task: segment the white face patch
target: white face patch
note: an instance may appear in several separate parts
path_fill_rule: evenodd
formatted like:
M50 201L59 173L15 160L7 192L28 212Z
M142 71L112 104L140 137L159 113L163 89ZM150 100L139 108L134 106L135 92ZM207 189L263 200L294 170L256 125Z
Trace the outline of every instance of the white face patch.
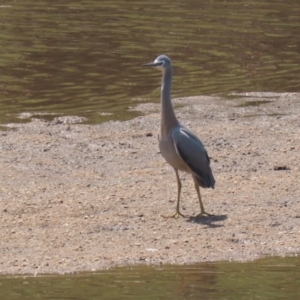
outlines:
M155 60L154 63L155 65L156 63L161 64L156 66L154 67L160 70L163 70L164 68L164 61Z

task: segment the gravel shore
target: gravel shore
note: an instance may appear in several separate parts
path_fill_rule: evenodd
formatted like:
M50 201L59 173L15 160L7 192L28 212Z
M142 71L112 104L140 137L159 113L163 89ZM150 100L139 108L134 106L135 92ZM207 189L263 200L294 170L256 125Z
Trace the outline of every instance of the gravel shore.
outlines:
M1 218L0 261L0 274L11 274L70 273L80 271L94 271L118 265L139 264L187 264L196 262L225 260L248 261L266 255L288 255L300 252L300 94L249 93L241 95L233 95L230 100L214 97L197 97L174 99L178 119L201 138L209 154L216 183L215 189L201 189L206 211L215 215L196 220L192 217L201 211L190 175L181 173L183 187L181 202L182 211L189 218L166 219L161 216L175 212L177 189L175 173L165 162L158 150L157 135L160 117L158 104L145 104L137 107L147 115L124 122L110 122L98 125L73 124L74 117L57 118L50 122L32 118L31 122L24 124L8 124L0 134L0 214Z

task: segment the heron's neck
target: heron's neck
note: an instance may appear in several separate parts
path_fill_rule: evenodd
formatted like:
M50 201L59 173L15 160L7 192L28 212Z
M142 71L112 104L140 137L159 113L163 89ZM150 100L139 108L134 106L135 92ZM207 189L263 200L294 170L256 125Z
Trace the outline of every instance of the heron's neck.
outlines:
M179 124L176 118L173 108L170 95L172 79L172 70L165 70L165 72L163 73L161 89L161 133L163 136L168 135L168 134L173 127Z

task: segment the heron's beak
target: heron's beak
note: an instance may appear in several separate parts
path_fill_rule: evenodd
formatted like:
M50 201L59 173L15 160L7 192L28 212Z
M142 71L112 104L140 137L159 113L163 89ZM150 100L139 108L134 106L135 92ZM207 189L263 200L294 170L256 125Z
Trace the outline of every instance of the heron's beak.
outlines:
M144 67L154 67L157 65L153 62L145 64L141 65Z
M163 64L163 62L154 62L156 61L149 63L141 65L144 67L156 67L164 65Z

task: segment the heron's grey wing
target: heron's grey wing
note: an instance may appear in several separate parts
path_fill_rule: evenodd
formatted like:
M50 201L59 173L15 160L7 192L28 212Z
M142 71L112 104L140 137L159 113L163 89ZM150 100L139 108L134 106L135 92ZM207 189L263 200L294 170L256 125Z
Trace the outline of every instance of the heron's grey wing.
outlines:
M200 186L205 187L214 187L215 182L210 166L210 160L204 147L200 140L190 131L183 127L176 127L172 132L172 137L176 151L177 153L195 175Z

